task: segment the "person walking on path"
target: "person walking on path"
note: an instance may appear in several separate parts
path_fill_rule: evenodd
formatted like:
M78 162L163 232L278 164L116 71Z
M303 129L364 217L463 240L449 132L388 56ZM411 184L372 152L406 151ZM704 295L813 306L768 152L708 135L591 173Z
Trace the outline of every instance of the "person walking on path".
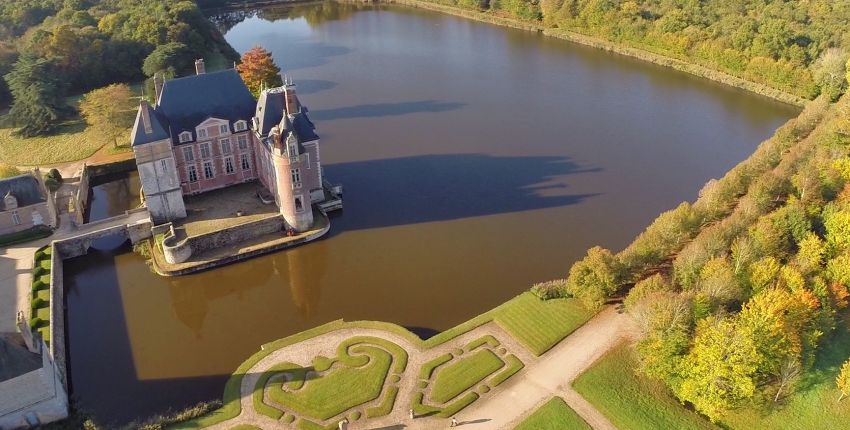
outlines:
M409 417L411 420L415 419L414 409L409 409Z
M349 422L347 418L342 419L344 420L339 421L338 425L338 429L341 430L347 430L348 428L348 424Z
M458 422L456 418L454 417L452 417L450 427L456 427L458 424Z

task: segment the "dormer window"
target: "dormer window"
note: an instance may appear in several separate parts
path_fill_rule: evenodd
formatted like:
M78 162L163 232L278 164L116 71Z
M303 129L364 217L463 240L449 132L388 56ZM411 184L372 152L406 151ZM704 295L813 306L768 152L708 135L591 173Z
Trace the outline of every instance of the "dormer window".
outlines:
M181 143L190 142L192 139L192 135L189 131L185 131L179 134L179 142Z
M247 125L246 121L242 120L236 122L234 126L235 130L235 131L239 132L243 131L247 129Z
M206 138L207 136L207 132L205 128L202 128L198 129L198 137L199 139Z
M220 126L220 132L221 134L225 134L229 132L229 129L228 125L224 124L223 124L221 125Z

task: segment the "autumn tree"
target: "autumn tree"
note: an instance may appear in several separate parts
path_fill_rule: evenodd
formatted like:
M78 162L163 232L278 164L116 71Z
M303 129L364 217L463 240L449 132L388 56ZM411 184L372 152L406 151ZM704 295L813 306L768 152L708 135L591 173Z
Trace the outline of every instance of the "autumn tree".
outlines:
M838 400L841 401L845 397L850 394L850 359L848 359L842 366L840 371L836 378L836 384L841 394Z
M248 88L255 96L259 96L260 92L263 87L276 87L282 85L282 80L280 74L280 69L275 63L271 53L261 47L257 46L247 51L242 57L241 62L236 68Z
M570 294L579 299L588 307L592 309L597 309L603 306L608 298L618 289L622 280L623 272L621 264L611 251L598 246L589 249L585 258L577 262L571 267L567 281L567 289Z
M817 61L813 64L813 71L814 79L821 89L821 93L834 100L840 96L846 88L847 82L845 79L845 64L847 64L848 58L847 54L838 48L830 48L825 51Z
M94 90L86 94L80 104L80 110L85 119L92 127L96 127L118 147L118 139L129 123L129 114L134 107L131 91L126 84L115 84Z

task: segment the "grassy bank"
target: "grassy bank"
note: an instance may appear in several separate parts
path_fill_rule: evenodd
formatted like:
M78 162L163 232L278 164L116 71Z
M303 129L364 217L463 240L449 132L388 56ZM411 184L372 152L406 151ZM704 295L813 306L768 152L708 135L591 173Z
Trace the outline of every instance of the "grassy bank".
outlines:
M684 408L662 383L646 379L635 373L638 366L636 354L626 345L622 345L610 352L573 383L574 388L612 422L617 428L638 430L717 429L713 425L696 413Z
M514 430L590 430L591 428L588 424L559 397L555 397L543 405L534 412L519 424Z

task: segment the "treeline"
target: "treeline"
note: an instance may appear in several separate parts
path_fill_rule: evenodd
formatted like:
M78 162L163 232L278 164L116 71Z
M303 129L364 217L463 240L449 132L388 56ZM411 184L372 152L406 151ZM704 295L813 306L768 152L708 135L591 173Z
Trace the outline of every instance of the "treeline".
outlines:
M13 116L35 109L37 104L48 99L48 105L68 93L80 93L112 83L139 81L157 71L180 73L190 68L194 58L219 58L223 62L238 61L238 55L226 42L221 34L205 17L194 1L162 0L4 0L0 5L0 74L7 77L0 85L0 106L11 104ZM46 130L23 130L24 134L36 134ZM63 112L50 112L51 116L61 116ZM27 105L15 110L17 102ZM17 122L26 123L24 116Z
M629 290L624 305L642 330L637 346L643 373L664 382L683 403L689 403L713 421L722 421L725 412L742 405L776 402L793 393L801 376L813 365L821 341L841 322L839 312L848 307L850 276L850 96L845 96L836 104L829 104L824 96L811 103L800 116L784 125L751 156L719 180L709 182L693 205L685 203L659 216L629 247L617 255L597 246L571 268L567 283L535 290L542 297L570 295L582 299L588 306L600 306L618 291Z
M792 1L774 0L725 0L703 1L641 0L425 0L435 3L508 15L516 18L538 22L549 29L562 29L597 37L697 64L809 99L824 93L834 100L845 90L844 69L850 55L850 33L846 30L850 17L850 2L829 0Z

